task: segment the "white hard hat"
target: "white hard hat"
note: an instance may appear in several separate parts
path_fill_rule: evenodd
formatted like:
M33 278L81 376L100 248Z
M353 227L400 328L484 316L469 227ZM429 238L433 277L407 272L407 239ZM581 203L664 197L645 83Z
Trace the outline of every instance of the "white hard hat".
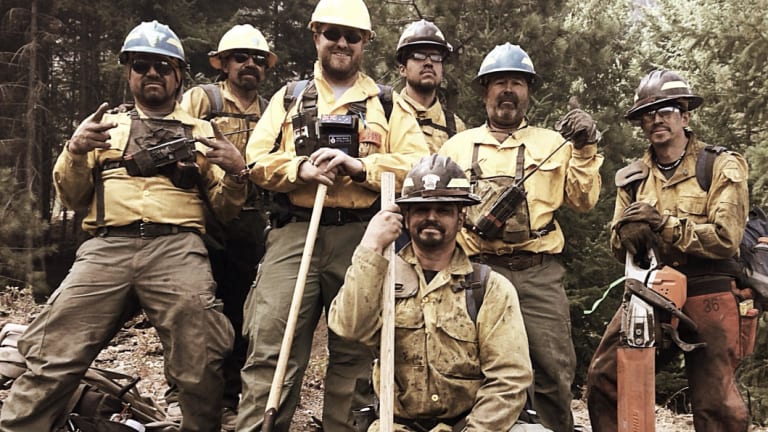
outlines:
M248 23L243 25L236 25L226 32L222 37L219 43L217 51L211 51L208 55L211 66L219 70L222 68L220 54L230 51L239 50L254 50L263 52L267 58L267 67L273 67L277 60L277 56L271 52L267 41L261 32Z
M320 0L316 6L311 18L308 28L314 31L316 30L315 26L319 23L334 24L362 30L370 34L370 39L375 38L375 33L372 29L370 17L368 9L363 0Z

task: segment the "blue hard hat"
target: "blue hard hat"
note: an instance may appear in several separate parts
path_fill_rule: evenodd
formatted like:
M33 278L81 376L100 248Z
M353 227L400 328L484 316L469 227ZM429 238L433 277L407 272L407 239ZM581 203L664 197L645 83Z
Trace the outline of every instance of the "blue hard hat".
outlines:
M535 71L533 63L527 53L518 45L514 45L508 42L502 45L498 45L490 52L485 57L473 82L474 86L481 88L485 86L483 78L491 74L501 72L517 72L524 73L528 78L529 84L533 85L538 82L538 77Z
M119 58L120 64L125 64L127 60L129 53L144 53L161 55L177 59L183 64L187 64L183 48L180 40L174 32L166 25L155 20L150 22L143 22L130 31L126 37L120 52Z

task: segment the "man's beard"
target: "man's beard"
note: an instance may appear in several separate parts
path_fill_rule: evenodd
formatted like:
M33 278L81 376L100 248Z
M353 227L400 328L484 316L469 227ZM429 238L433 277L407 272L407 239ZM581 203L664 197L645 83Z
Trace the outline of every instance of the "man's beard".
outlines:
M412 241L423 250L433 250L437 249L445 243L445 229L438 224L428 223L422 223L411 232ZM440 232L440 235L431 234L427 236L420 235L425 228L431 228Z
M141 88L138 95L138 98L143 105L149 107L159 107L164 105L167 103L170 96L167 91L164 82L149 80L149 81L141 83ZM148 90L145 88L145 84L157 84L163 87L163 91L155 90Z
M434 91L439 87L439 83L436 79L432 81L422 81L420 78L416 79L407 78L407 82L409 86L419 93L428 93Z
M348 64L341 66L334 65L334 51L329 49L321 59L321 64L324 72L334 81L344 81L350 78L356 74L360 68L361 58L356 59L353 54L347 52L343 53L350 55ZM341 59L335 59L338 61Z
M515 93L511 93L507 94L501 94L496 98L495 105L491 108L496 112L492 122L497 126L506 127L518 127L524 118L527 109L527 105L524 100L521 102ZM509 108L502 105L505 102L510 102L514 104L514 109Z

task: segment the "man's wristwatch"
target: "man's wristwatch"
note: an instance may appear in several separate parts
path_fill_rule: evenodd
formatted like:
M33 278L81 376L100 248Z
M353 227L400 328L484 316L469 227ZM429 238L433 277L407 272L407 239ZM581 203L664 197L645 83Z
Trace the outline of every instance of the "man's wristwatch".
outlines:
M250 169L246 167L237 173L228 173L227 175L233 178L234 181L240 184L246 183L248 181L250 174Z

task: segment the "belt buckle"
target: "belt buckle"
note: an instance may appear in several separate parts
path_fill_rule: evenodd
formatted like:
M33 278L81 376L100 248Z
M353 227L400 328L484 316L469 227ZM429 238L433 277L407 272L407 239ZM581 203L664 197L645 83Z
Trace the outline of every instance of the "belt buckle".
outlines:
M139 237L142 239L147 239L151 238L145 230L145 227L149 225L151 223L140 222L139 227Z
M346 223L345 216L342 209L337 209L336 212L336 218L335 225L340 226L344 225Z

